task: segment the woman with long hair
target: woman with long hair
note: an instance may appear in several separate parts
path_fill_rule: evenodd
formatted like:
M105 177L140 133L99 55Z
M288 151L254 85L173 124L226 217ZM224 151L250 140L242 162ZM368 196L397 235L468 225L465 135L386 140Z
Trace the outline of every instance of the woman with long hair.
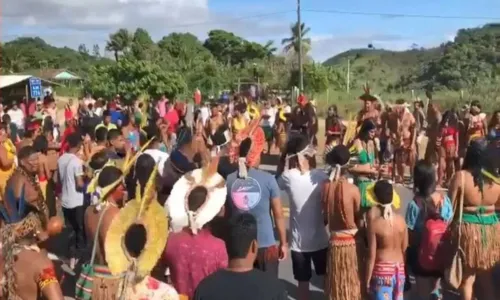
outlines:
M420 160L415 164L413 181L414 185L414 198L409 204L406 214L406 223L409 230L409 246L407 252L407 265L416 279L418 299L427 299L431 293L436 299L441 299L439 279L443 274L437 271L428 271L419 264L418 252L421 244L422 234L427 219L432 216L437 216L441 219L447 222L451 219L453 212L450 198L442 192L436 190L437 184L435 167L424 160Z
M356 139L354 140L353 149L357 155L358 164L351 169L351 173L356 174L355 183L360 190L361 196L361 208L369 208L374 204L369 202L366 196L367 188L376 178L374 177L379 174L379 170L376 168L377 158L377 148L375 139L377 128L374 122L369 119L365 119L362 123L360 130Z
M451 239L452 245L460 247L463 252L463 276L461 285L459 290L464 300L470 300L474 298L473 286L477 278L481 286L481 290L486 299L495 299L492 284L491 270L500 261L500 238L498 234L500 230L500 223L495 208L500 199L500 185L498 179L497 158L487 155L485 142L472 141L468 147L465 157L462 170L456 173L450 183L449 194L454 206L454 211L463 211L462 216L455 214L451 227L452 238Z
M459 139L458 118L456 114L453 110L449 110L444 113L440 126L440 133L438 136L436 141L438 149L439 161L438 173L439 179L438 184L440 185L444 182L451 179L455 170L459 169L458 149Z

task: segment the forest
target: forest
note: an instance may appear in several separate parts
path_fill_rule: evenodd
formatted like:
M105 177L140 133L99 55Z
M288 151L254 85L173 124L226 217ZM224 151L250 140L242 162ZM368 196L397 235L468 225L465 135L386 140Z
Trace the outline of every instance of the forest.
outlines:
M154 97L164 93L171 96L186 96L198 87L204 94L214 94L224 90L236 90L238 85L258 82L272 89L285 90L298 85L298 24L292 24L288 38L283 39L279 46L272 41L262 44L247 40L230 32L222 30L211 30L204 41L189 33L171 33L155 42L145 28L138 28L132 32L122 29L110 34L104 50L97 45L80 44L77 50L66 47L58 48L50 45L38 37L24 37L1 44L1 74L24 73L45 68L67 69L84 78L84 91L99 97L108 97L118 92L128 97L147 96ZM301 27L303 35L302 47L305 92L315 96L327 90L342 91L347 90L347 59L350 64L350 88L358 90L367 81L381 93L393 93L404 94L411 90L424 90L457 92L465 90L469 93L497 101L500 90L500 24L487 24L478 28L462 29L458 31L455 40L430 49L416 48L399 52L373 48L370 44L366 49L353 49L335 56L322 63L314 61L309 55L311 49L310 28L302 22Z

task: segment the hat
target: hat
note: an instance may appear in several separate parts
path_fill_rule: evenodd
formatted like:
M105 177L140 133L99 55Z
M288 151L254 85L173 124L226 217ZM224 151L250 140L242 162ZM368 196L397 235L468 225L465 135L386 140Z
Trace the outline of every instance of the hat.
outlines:
M157 167L155 167L146 185L142 197L140 185L136 190L136 196L123 207L118 214L113 220L106 235L106 239L104 245L107 263L112 274L116 276L128 272L135 277L142 278L149 274L155 266L165 247L168 235L168 221L161 206L156 199L154 188L154 184L157 176ZM137 258L133 258L125 247L124 238L130 227L135 224L141 224L146 228L147 239L143 250Z
M366 198L368 202L372 205L379 205L374 191L376 182L374 182L367 186L366 191ZM401 201L400 197L396 191L397 190L393 189L393 198L391 203L392 205L395 209L399 209L401 205Z
M229 157L231 162L243 161L241 160L245 158L245 164L252 167L258 162L266 144L265 134L263 130L260 126L260 118L254 119L242 130L241 130L231 142L231 146L229 150ZM250 149L245 157L241 159L239 155L241 142L248 138L251 142Z
M365 101L369 101L374 102L378 101L378 97L373 95L371 95L370 91L370 87L366 83L363 87L364 92L365 93L360 96L359 97L360 100Z
M203 168L194 170L184 175L175 183L171 192L165 204L165 211L169 214L171 225L174 231L179 231L188 226L194 235L198 230L202 229L204 225L211 221L220 211L226 200L227 190L224 179L221 175L217 173L218 157L211 161L209 165ZM188 198L192 190L197 187L205 187L207 190L207 197L203 205L196 211L190 211L188 205Z

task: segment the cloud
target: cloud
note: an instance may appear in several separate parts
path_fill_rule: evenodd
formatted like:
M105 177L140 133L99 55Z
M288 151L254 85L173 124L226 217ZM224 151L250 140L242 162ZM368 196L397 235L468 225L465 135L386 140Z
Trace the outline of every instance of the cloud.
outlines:
M264 41L285 35L289 30L289 23L282 19L278 21L274 20L272 13L250 14L232 17L225 13L213 11L208 7L208 0L64 0L2 0L3 36L4 40L9 40L21 36L40 36L51 44L76 48L82 43L89 45L99 44L102 49L110 33L122 28L133 30L138 27L146 28L155 41L172 32L190 32L204 39L210 29L222 29L231 31L238 35L257 41ZM280 19L284 15L276 14Z

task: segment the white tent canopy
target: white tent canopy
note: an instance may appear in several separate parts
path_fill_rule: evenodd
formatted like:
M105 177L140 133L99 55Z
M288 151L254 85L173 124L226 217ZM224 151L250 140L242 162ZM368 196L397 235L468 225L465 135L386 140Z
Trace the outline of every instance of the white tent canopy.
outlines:
M0 89L22 82L32 77L31 75L0 75Z

